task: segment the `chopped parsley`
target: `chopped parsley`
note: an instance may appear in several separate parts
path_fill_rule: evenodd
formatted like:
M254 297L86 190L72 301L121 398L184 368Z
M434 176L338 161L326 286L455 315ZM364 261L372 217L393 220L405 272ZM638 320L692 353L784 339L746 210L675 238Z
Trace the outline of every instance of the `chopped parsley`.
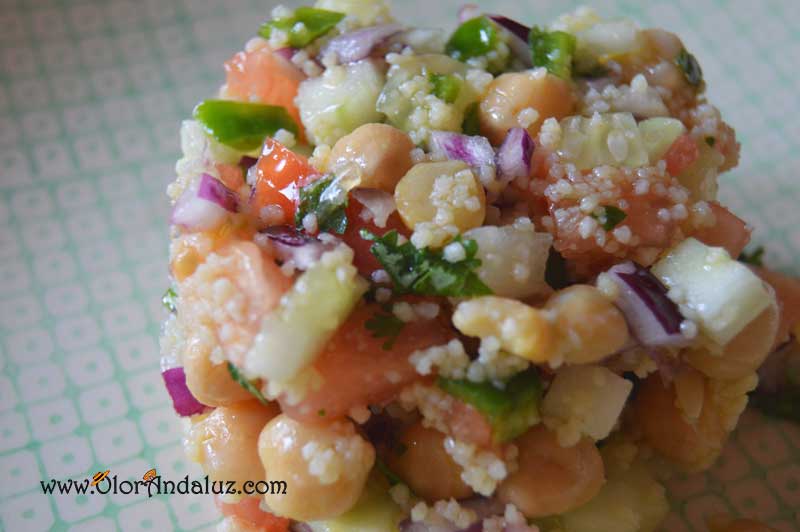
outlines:
M451 104L457 100L461 87L461 80L455 76L450 74L437 74L431 73L429 76L429 80L433 87L433 95L446 103Z
M765 248L763 246L759 246L751 252L744 251L740 254L737 260L744 263L757 266L763 266L763 256L765 252Z
M295 216L295 223L298 228L303 228L303 221L306 215L312 214L316 216L318 231L327 231L341 234L345 232L348 221L345 212L347 205L347 194L340 186L334 176L326 176L301 188L299 194L299 204Z
M698 88L703 84L703 75L702 70L697 60L694 55L690 53L684 48L679 53L675 60L677 65L682 71L687 82L692 86Z
M591 216L596 219L604 230L609 231L613 229L627 217L626 213L622 210L614 206L602 206L594 212Z
M570 80L572 72L572 63L577 44L576 37L564 31L546 31L534 25L529 34L529 43L531 51L533 65L537 67L544 67L551 73L563 79Z
M227 362L228 371L232 378L246 390L250 393L260 402L265 405L269 405L269 402L254 383L253 381L249 381L233 363Z
M174 289L171 287L166 290L161 299L162 304L169 312L173 314L177 312L176 303L177 305L177 294Z
M390 313L379 313L374 316L365 322L365 328L372 332L372 338L387 338L382 347L383 350L390 350L392 346L401 332L405 324L402 320Z
M344 13L308 7L298 7L290 17L275 19L263 24L259 31L260 35L268 40L271 36L273 30L286 32L288 40L288 45L294 48L301 48L327 33L332 29L345 17Z
M475 257L478 249L477 243L473 240L462 240L460 236L453 241L463 245L466 256L462 261L450 262L445 259L441 251L427 248L417 249L410 241L399 245L397 231L392 230L379 237L362 228L360 237L375 241L370 250L390 276L394 284L394 288L397 293L455 297L489 295L492 291L480 279L474 270L480 266L481 261Z
M716 142L716 138L712 136L706 136L704 140L708 146L713 148L715 146Z
M325 417L326 415L326 410L324 409L319 409L317 413L319 417Z

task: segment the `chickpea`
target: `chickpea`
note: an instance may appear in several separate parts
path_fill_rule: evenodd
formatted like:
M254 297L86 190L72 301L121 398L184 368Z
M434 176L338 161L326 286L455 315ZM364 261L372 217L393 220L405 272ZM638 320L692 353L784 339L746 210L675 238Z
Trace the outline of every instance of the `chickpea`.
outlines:
M188 347L184 353L183 360L187 386L197 400L204 404L211 406L227 406L253 398L242 386L232 379L225 363L213 364L210 359L210 353L205 343L195 338L189 341Z
M553 117L559 120L571 114L576 102L569 83L551 74L541 75L539 71L502 74L490 83L486 94L480 103L478 112L481 133L488 138L492 144L499 145L504 139L509 129L520 126L518 116L521 111L530 108L538 112L538 117L527 126L528 133L535 137L545 119Z
M281 412L277 404L263 405L257 401L247 401L224 407L219 407L191 428L189 439L197 444L199 449L199 460L205 472L213 480L236 481L239 490L247 480L255 482L264 479L264 470L259 457L257 443L259 434L268 421Z
M688 349L683 355L689 364L709 377L717 379L737 379L752 373L759 368L771 351L780 320L778 306L773 304L765 310L726 345L720 353L713 353L703 347Z
M515 300L493 296L483 296L459 303L451 319L456 328L464 334L484 338L492 335L499 340L501 347L513 354L538 363L545 362L551 357L554 343L554 330L552 325L539 310Z
M473 494L473 490L462 481L460 467L445 450L444 445L445 435L437 430L425 427L418 422L406 429L399 441L404 447L402 452L390 450L387 459L387 464L390 469L403 479L413 492L429 501L466 498Z
M560 446L555 434L542 425L538 425L514 441L519 450L519 468L499 485L497 495L501 502L514 504L527 518L536 518L563 513L586 503L597 494L605 481L605 472L602 458L591 440L587 438L582 439L574 447L565 448Z
M728 433L718 410L710 399L711 391L707 380L702 407L694 423L688 423L681 409L676 406L677 400L674 386L665 386L659 375L654 375L644 380L634 400L632 414L634 422L641 432L646 443L668 459L689 471L697 471L705 469L716 459L722 448Z
M375 459L375 451L371 444L357 434L351 421L341 421L324 425L301 423L282 413L270 421L263 429L258 440L259 454L268 478L284 480L288 486L285 494L265 494L265 502L276 514L300 521L312 521L332 518L342 514L354 506L361 494Z
M362 171L360 187L378 189L392 194L397 183L413 165L411 150L415 148L414 143L406 133L394 127L384 124L372 123L360 126L351 133L339 139L333 147L329 157L330 164L333 168L342 163L355 162Z
M582 364L596 362L620 350L628 341L628 329L626 320L617 307L597 288L587 285L573 285L557 292L547 301L545 308L553 311L556 326L559 331L564 359L568 363Z
M453 232L451 236L483 224L486 212L486 200L483 187L466 163L456 160L451 161L420 163L412 167L397 184L394 193L398 211L406 226L414 230L422 223Z

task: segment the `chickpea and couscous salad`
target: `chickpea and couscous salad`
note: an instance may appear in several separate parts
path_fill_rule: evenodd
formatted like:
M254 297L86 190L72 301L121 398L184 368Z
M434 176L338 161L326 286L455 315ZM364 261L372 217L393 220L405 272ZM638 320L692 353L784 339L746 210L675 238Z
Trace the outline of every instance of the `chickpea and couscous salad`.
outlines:
M710 468L752 396L774 413L796 417L800 386L800 282L761 267L758 253L744 253L751 232L746 223L717 201L717 177L738 163L739 148L734 131L705 97L699 62L671 32L640 28L628 20L606 20L584 7L545 26L529 26L471 5L461 9L454 32L407 27L395 20L382 0L319 0L314 7L275 8L254 39L225 63L226 81L216 98L202 101L181 128L182 157L167 192L172 201L170 271L172 284L163 299L170 312L161 336L162 374L176 410L186 420L185 449L211 479L231 481L285 480L285 493L216 495L223 531L309 532L629 532L658 530L669 509L662 481L674 472ZM769 530L756 523L723 515L708 524L713 531Z

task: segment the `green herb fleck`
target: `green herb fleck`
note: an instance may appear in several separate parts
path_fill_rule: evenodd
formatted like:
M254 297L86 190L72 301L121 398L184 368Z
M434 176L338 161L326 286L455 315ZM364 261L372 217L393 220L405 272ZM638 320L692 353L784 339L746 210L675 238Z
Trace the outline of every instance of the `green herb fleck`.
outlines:
M594 62L587 64L583 64L573 63L573 72L576 77L588 79L597 79L609 75L610 71L608 67L598 62Z
M299 197L300 201L295 216L295 223L298 228L302 228L305 215L314 214L317 220L317 225L320 231L327 231L341 234L345 232L348 222L345 211L347 204L347 194L340 186L334 176L326 176L300 189Z
M596 219L604 230L609 231L613 229L627 217L626 213L622 210L614 206L602 206L594 212L591 216Z
M162 305L171 313L175 314L177 311L176 305L178 296L174 289L171 287L166 290L161 299Z
M496 441L503 442L514 438L524 432L539 420L539 405L542 393L541 381L535 369L529 369L514 376L506 382L503 388L498 388L490 381L478 382L439 378L436 384L444 391L471 405L487 417L493 428L493 434Z
M529 40L532 56L533 65L539 67L545 67L550 73L567 80L571 79L572 61L576 49L577 39L572 35L562 31L547 31L534 26L529 33Z
M325 417L326 415L326 410L324 409L319 409L317 414L321 417Z
M263 395L253 381L247 380L238 368L232 362L227 362L228 371L232 378L251 394L260 402L265 405L269 405L269 402Z
M751 252L744 251L738 256L738 261L748 264L758 266L763 266L763 257L765 252L765 248L763 246L759 246Z
M266 137L274 135L278 130L283 129L298 134L298 126L284 107L270 105L222 100L205 100L196 106L193 112L194 118L200 122L206 132L220 143L242 151L249 151L259 147Z
M399 245L397 231L391 230L379 238L366 230L361 229L362 238L375 241L370 250L382 265L392 279L396 293L405 294L433 295L453 297L488 295L492 293L474 271L482 262L475 257L479 248L474 240L463 240L459 237L453 240L464 247L466 256L463 260L455 262L445 260L441 251L426 248L418 249L409 241Z
M555 249L551 248L548 255L545 271L545 280L550 287L557 291L570 285L571 281L564 257Z
M716 142L716 138L712 136L706 136L704 140L708 146L713 148L715 146Z
M303 48L319 37L323 36L332 29L345 17L344 13L308 7L298 7L291 17L275 19L263 24L258 33L263 37L269 39L274 29L286 32L288 37L288 45L295 48Z
M480 135L479 112L479 106L477 102L471 104L466 108L462 125L462 132L466 135L474 136L476 135Z
M498 36L497 28L491 20L484 16L480 16L475 18L468 20L458 27L447 42L445 48L446 53L455 59L461 61L465 61L471 58L484 55L490 52L497 46Z
M703 84L703 74L700 66L694 55L690 53L684 48L679 53L675 60L677 65L682 71L689 85L698 88Z
M405 325L404 322L392 314L379 313L374 316L365 322L365 328L372 332L372 337L377 338L387 338L382 347L383 350L390 350Z
M391 486L402 483L402 480L397 474L390 470L388 466L381 459L376 457L375 461L375 465L378 470L384 475Z
M446 103L451 104L457 100L460 91L462 82L458 77L450 74L437 74L431 73L429 76L429 80L432 84L433 88L433 94L438 98Z

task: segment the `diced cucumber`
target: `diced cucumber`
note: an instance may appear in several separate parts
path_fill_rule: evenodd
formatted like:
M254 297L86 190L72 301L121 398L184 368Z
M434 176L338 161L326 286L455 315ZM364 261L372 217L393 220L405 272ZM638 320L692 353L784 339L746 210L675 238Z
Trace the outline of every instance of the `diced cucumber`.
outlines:
M299 108L302 122L312 143L333 145L337 140L363 124L383 121L383 114L376 110L376 102L384 84L384 75L382 69L369 59L346 65L329 67L320 77L306 79L300 85L296 101Z
M577 365L564 368L558 371L542 402L542 416L565 423L576 424L581 433L590 437L597 441L606 438L616 424L632 388L632 383L601 366L591 365Z
M399 530L399 522L402 516L402 512L389 495L387 482L373 475L368 482L361 496L355 506L341 516L328 520L308 523L313 532L347 532L351 531L368 532L395 532Z
M699 144L699 158L682 172L677 178L681 184L687 188L690 192L692 199L699 200L712 201L717 198L718 182L717 178L719 168L725 163L725 157L716 149L703 142Z
M546 292L549 288L544 277L552 236L547 233L537 233L531 223L516 222L512 225L499 227L495 226L485 226L469 230L464 235L464 239L475 240L478 245L477 257L482 263L476 270L479 277L492 291L495 295L518 298L522 298Z
M661 117L644 120L638 124L630 112L596 114L591 117L572 116L563 120L561 124L563 133L562 137L561 148L566 158L580 169L588 169L601 165L637 167L655 163L662 158L677 137L685 132L685 128L679 120Z
M748 324L773 302L774 297L758 276L746 266L732 259L723 248L709 247L693 238L688 238L672 250L652 267L652 271L670 290L668 294L681 308L688 317L696 321L701 331L710 339L719 345L726 345Z
M285 294L276 310L264 318L261 329L245 359L244 370L247 377L284 382L297 375L302 369L311 364L337 329L347 318L367 288L367 282L358 276L352 262L353 252L344 245L326 254L297 279L291 289Z
M649 156L649 161L654 162L660 160L666 153L676 139L686 131L686 129L682 122L673 118L656 117L641 121L638 126L644 146Z

